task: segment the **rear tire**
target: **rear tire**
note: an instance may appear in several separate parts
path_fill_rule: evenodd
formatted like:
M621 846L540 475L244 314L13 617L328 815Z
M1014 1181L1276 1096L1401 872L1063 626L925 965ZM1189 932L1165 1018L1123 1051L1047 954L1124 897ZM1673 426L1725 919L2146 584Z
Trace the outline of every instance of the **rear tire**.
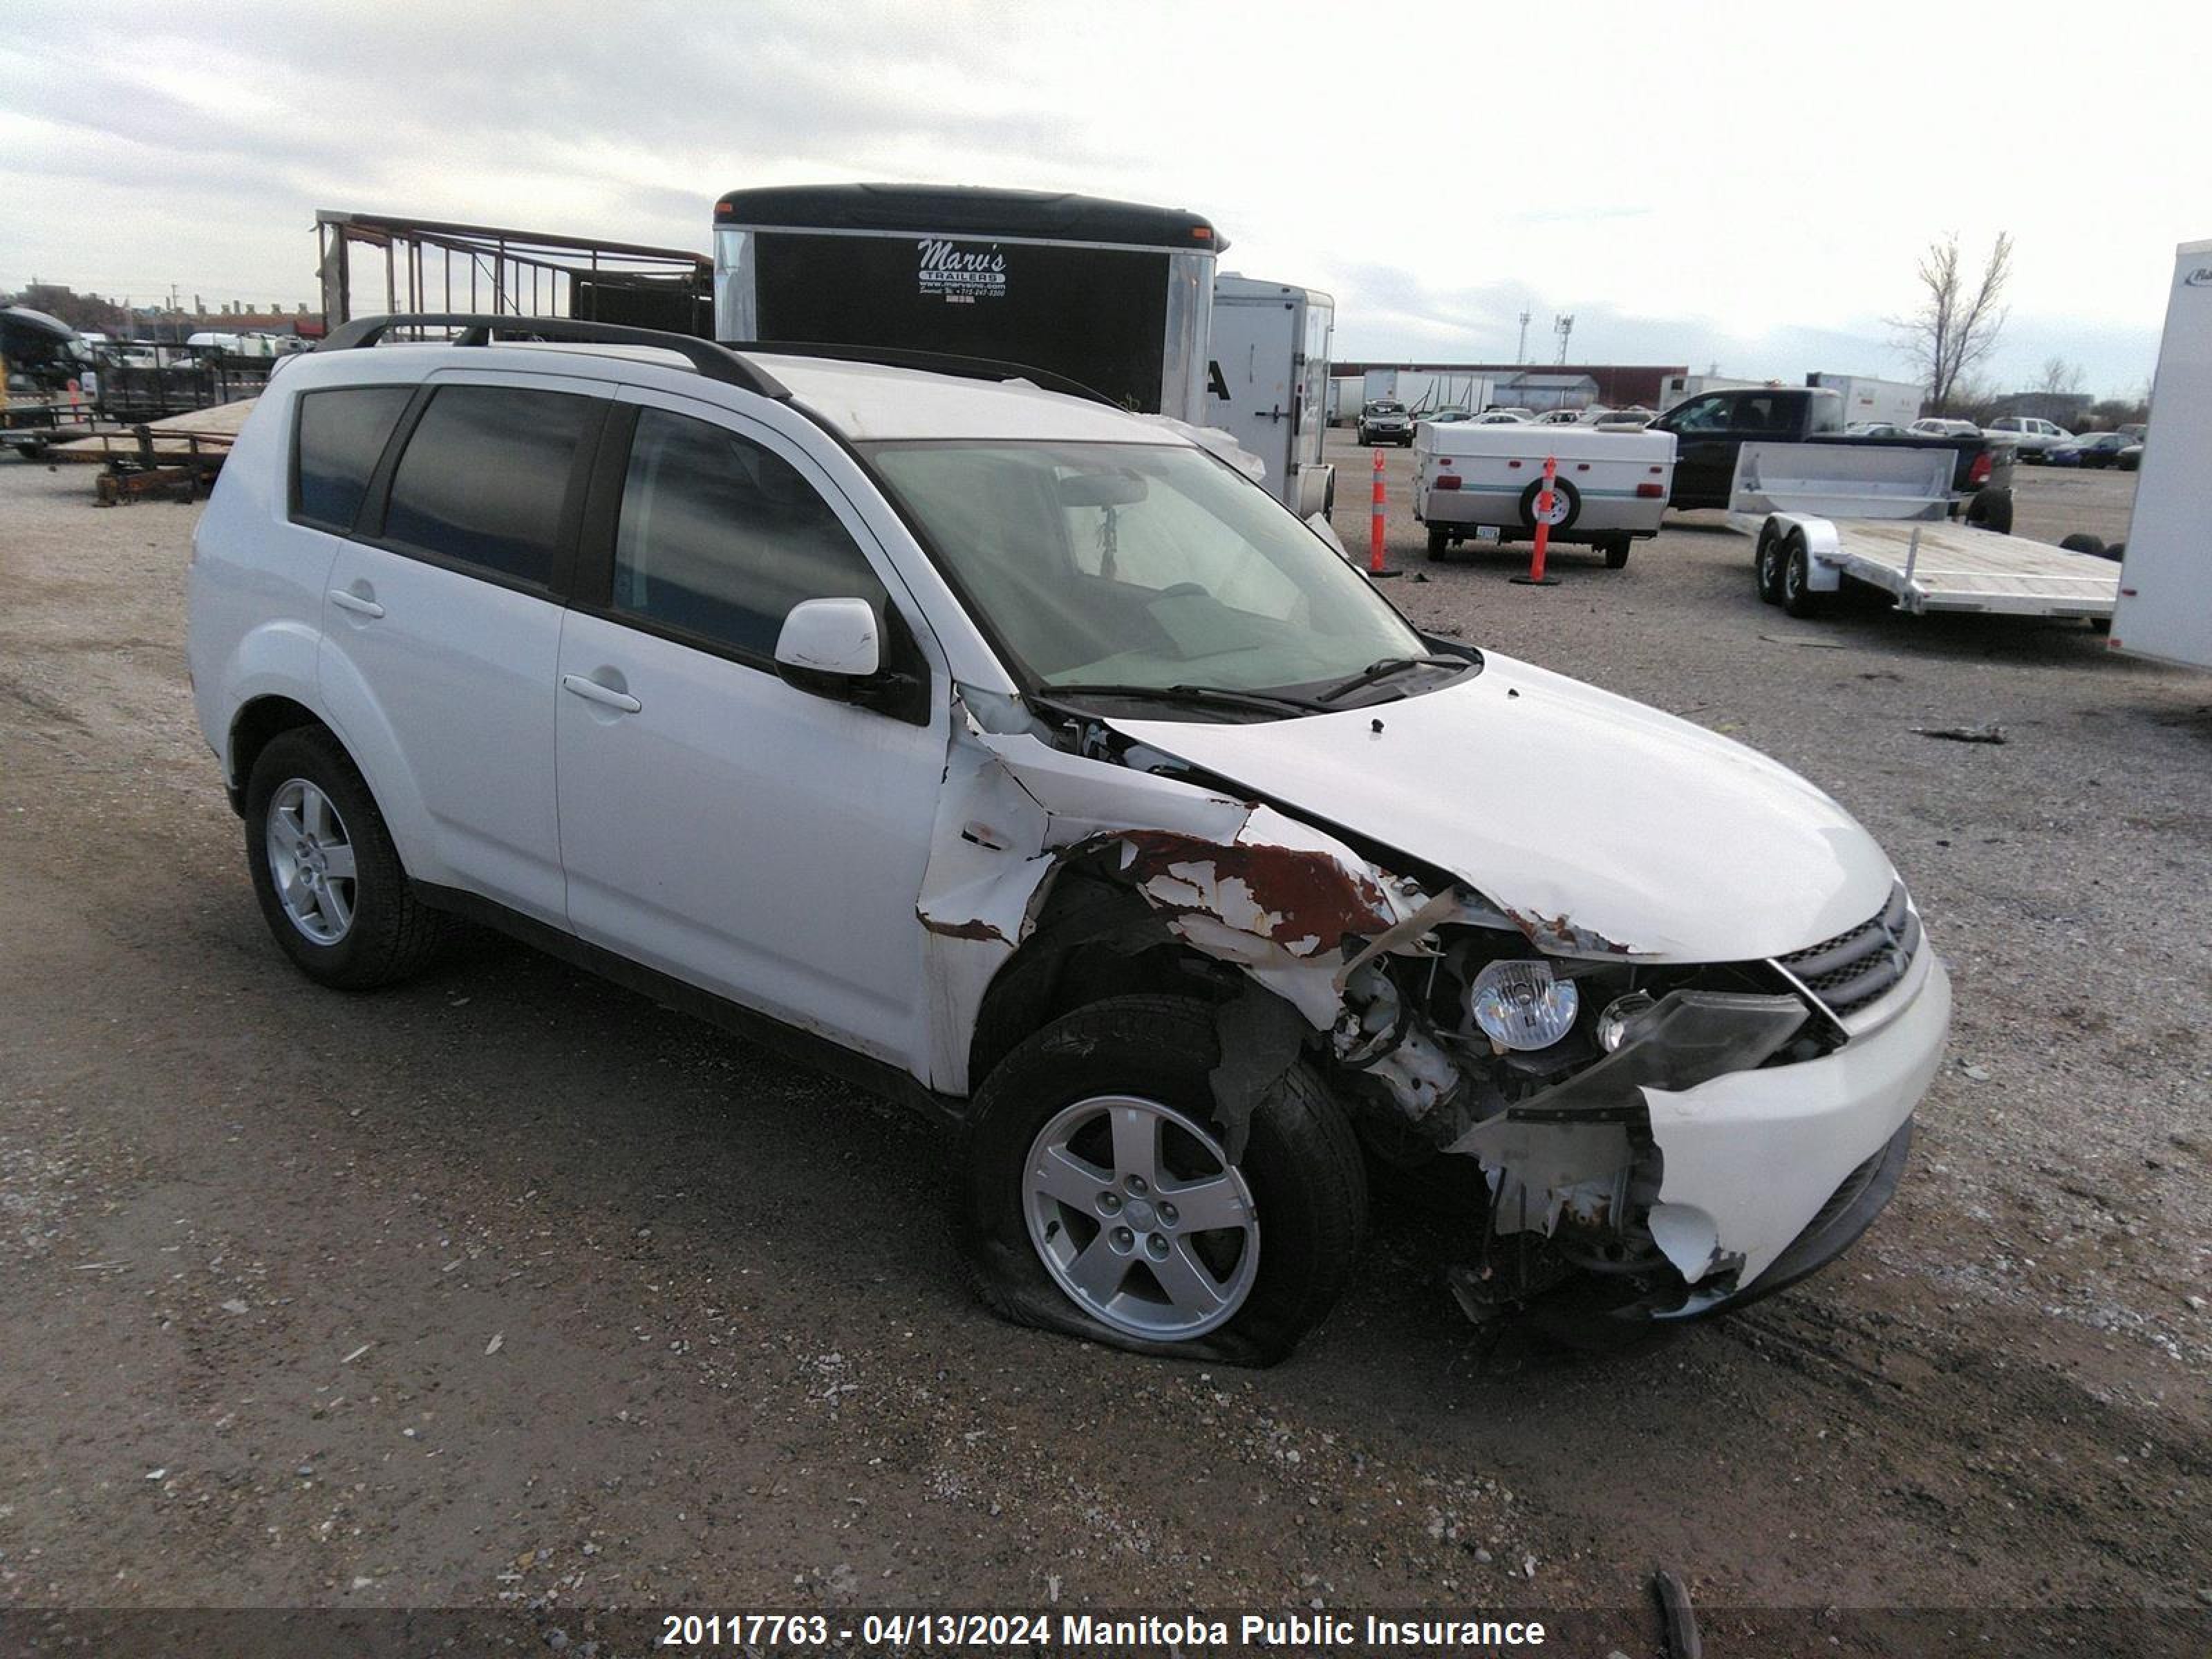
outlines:
M254 890L266 923L280 947L309 978L332 988L365 991L413 976L434 957L450 937L452 921L416 900L386 825L362 776L336 738L319 726L287 730L268 744L253 765L246 792L246 845Z
M1782 603L1785 561L1783 533L1769 526L1762 529L1755 557L1755 580L1759 599L1765 604L1778 605Z
M1450 544L1449 532L1444 529L1431 526L1427 532L1427 555L1431 561L1443 562Z
M1194 999L1151 994L1115 998L1077 1010L1034 1033L991 1072L974 1100L957 1225L972 1280L981 1300L1003 1318L1142 1353L1254 1365L1278 1362L1329 1311L1346 1284L1364 1239L1368 1196L1361 1149L1340 1111L1307 1066L1294 1064L1252 1112L1242 1154L1231 1164L1209 1079L1220 1057L1214 1008ZM1158 1296L1181 1305L1149 1265L1151 1238L1171 1237L1162 1197L1178 1189L1164 1180L1134 1188L1119 1169L1120 1148L1078 1152L1083 1162L1103 1172L1101 1191L1122 1194L1106 1222L1088 1222L1092 1202L1040 1201L1036 1161L1073 1113L1103 1097L1158 1104L1170 1126L1153 1145L1199 1144L1173 1127L1175 1118L1200 1127L1216 1142L1212 1158L1246 1185L1255 1228L1231 1263L1206 1266L1210 1279L1230 1285L1240 1298L1226 1318L1186 1340L1157 1332L1174 1314L1153 1309ZM1132 1224L1136 1237L1108 1300L1086 1306L1060 1277L1077 1271L1066 1261L1048 1270L1043 1252L1056 1244L1079 1262L1119 1224ZM1242 1249L1256 1251L1256 1267L1244 1273ZM1225 1226L1207 1236L1218 1243L1235 1230ZM1154 1200L1140 1218L1137 1197Z
M1806 620L1820 617L1826 610L1829 594L1814 590L1810 584L1810 561L1808 546L1802 530L1791 529L1784 538L1784 564L1782 603L1789 616Z
M1632 544L1629 538L1623 538L1611 540L1601 544L1607 568L1617 570L1625 568L1630 557Z

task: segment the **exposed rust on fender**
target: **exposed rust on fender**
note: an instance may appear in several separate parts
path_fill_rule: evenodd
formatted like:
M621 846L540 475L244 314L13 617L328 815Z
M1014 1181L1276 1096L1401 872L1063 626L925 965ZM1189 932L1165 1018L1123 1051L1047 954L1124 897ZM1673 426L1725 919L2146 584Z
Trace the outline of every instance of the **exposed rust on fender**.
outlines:
M1336 951L1347 936L1370 937L1393 926L1397 919L1386 893L1372 875L1318 850L1241 841L1223 844L1162 831L1129 830L1112 836L1130 850L1124 872L1160 908L1170 910L1201 909L1240 929L1279 943L1297 955L1312 957ZM1224 901L1231 884L1240 884L1248 904L1230 915ZM1176 888L1188 888L1200 896L1197 903L1181 902L1172 895Z
M917 916L927 931L943 937L976 941L994 941L1006 945L1012 943L1000 929L987 921L978 918L957 921L951 921L937 919L918 910Z
M1632 955L1634 948L1572 923L1565 915L1549 918L1536 911L1524 912L1504 905L1504 913L1534 945L1563 952L1583 954Z

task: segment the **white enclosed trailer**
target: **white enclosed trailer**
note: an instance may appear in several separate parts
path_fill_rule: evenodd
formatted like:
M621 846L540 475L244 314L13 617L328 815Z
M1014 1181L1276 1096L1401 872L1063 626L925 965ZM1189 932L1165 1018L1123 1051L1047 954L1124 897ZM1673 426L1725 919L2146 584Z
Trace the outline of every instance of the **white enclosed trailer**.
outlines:
M2152 411L2124 551L2112 646L2168 660L2212 669L2212 479L2204 459L2212 451L2212 240L2179 246L2153 392Z
M1266 466L1266 487L1302 519L1333 505L1333 468L1322 459L1334 306L1328 295L1293 286L1225 272L1216 280L1212 313L1208 409L1204 423L1227 430Z
M1844 399L1845 424L1877 421L1906 428L1919 416L1926 390L1918 384L1816 371L1807 376L1808 386L1837 391Z
M1886 592L1909 615L1942 611L2105 620L2113 616L2118 568L2107 559L1952 520L1952 451L1853 445L1744 443L1740 453L1731 495L1730 524L1757 537L1753 563L1760 598L1803 618L1819 614L1847 580Z
M1441 410L1460 409L1480 413L1493 402L1495 383L1492 377L1469 372L1387 368L1366 371L1362 394L1365 401L1390 398L1404 404L1417 417Z
M1692 397L1712 391L1746 389L1774 384L1771 381L1748 380L1711 374L1686 374L1668 376L1663 382L1656 406L1663 413Z

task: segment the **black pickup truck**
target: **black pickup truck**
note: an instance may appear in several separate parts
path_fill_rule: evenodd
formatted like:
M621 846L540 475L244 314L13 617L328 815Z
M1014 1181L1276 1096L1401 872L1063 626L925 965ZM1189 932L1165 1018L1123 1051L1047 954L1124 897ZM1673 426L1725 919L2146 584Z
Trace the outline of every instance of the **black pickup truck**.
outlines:
M1718 391L1695 396L1673 407L1650 423L1650 429L1674 433L1678 449L1668 505L1679 509L1727 507L1739 453L1744 441L1838 443L1896 447L1947 448L1957 452L1952 491L1962 501L2009 481L2010 453L1984 436L1871 437L1846 435L1841 393L1827 388L1778 386ZM1969 517L1997 528L2009 528L2009 495L1991 498L1967 509Z

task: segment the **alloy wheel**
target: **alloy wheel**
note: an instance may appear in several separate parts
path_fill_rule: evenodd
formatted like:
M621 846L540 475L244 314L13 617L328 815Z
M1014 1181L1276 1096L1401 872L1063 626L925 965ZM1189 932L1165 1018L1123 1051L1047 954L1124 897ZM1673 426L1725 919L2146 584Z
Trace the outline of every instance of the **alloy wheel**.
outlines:
M270 798L265 822L265 839L270 876L285 915L304 937L318 945L331 946L341 942L351 927L356 907L357 881L355 848L345 824L328 795L312 781L295 777L282 784Z
M1206 1334L1233 1318L1249 1295L1257 1272L1261 1233L1249 1187L1209 1130L1186 1115L1158 1101L1131 1096L1097 1096L1078 1101L1052 1117L1035 1139L1024 1171L1024 1207L1032 1242L1050 1276L1086 1314L1120 1333L1152 1340L1182 1340Z

